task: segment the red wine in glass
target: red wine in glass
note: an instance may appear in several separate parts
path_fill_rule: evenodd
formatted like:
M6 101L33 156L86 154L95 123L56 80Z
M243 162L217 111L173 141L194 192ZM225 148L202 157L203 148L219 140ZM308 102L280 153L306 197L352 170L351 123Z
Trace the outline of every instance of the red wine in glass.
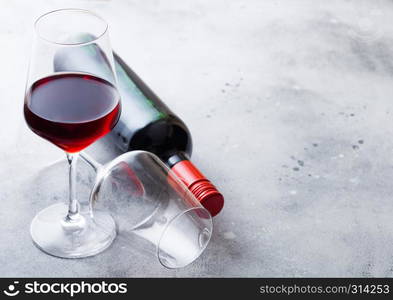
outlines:
M24 113L26 121L31 130L40 136L48 140L68 153L73 153L81 151L95 141L108 133L116 124L120 115L120 98L116 88L109 82L103 79L87 74L81 73L61 73L40 79L33 84L26 94L24 108Z

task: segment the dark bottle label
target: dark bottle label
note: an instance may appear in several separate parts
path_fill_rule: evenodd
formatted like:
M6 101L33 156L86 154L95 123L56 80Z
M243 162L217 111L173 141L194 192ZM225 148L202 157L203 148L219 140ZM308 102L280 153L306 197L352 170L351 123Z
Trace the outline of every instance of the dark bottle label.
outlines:
M128 151L130 147L131 141L133 136L138 129L144 128L150 124L160 120L164 120L173 114L143 82L139 78L133 71L129 69L125 63L115 54L115 65L118 82L118 86L121 94L123 105L125 108L117 125L113 130L112 134L115 138L116 143L119 148L124 151Z

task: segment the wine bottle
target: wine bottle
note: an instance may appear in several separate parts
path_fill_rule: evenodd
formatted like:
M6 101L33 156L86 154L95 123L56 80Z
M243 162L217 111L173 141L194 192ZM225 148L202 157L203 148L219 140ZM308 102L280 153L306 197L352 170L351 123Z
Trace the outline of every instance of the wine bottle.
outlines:
M192 149L192 140L190 132L182 120L171 111L160 99L120 57L114 53L115 65L118 83L118 87L122 102L122 113L119 121L110 134L112 140L123 152L134 150L145 150L153 153L160 157L183 182L207 210L214 216L220 212L224 204L224 197L217 189L197 168L190 160ZM62 72L70 70L84 72L86 70L94 71L96 75L104 74L110 71L110 65L108 59L96 44L89 44L84 47L62 49L56 53L54 61L55 71Z

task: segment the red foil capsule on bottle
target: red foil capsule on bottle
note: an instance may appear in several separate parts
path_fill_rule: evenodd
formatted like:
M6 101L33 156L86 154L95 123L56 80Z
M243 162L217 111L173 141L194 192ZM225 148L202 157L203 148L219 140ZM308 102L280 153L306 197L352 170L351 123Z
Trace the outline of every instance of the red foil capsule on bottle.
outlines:
M210 213L213 217L219 213L222 209L224 205L224 197L208 179L193 165L191 161L187 160L183 160L175 164L171 169L182 181L200 202Z

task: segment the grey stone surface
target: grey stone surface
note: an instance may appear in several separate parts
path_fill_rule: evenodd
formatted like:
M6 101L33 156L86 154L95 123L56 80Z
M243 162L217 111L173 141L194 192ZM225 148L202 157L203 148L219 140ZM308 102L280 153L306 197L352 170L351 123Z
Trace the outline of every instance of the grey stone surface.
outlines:
M393 1L324 1L320 0L176 1L17 1L0 1L0 67L0 123L0 276L162 276L167 277L244 276L393 276L393 208L391 179L393 172L393 25ZM116 241L110 249L95 257L77 260L64 260L45 255L32 244L29 235L29 224L36 213L49 204L64 199L66 195L66 172L64 160L53 164L63 153L28 130L22 116L23 94L34 18L51 9L71 6L92 9L106 18L110 24L113 47L189 126L193 134L195 145L193 160L226 196L225 210L214 219L214 236L204 254L190 266L179 270L166 270L156 261ZM102 162L116 155L113 149L99 142L87 151ZM87 193L81 176L81 197Z

